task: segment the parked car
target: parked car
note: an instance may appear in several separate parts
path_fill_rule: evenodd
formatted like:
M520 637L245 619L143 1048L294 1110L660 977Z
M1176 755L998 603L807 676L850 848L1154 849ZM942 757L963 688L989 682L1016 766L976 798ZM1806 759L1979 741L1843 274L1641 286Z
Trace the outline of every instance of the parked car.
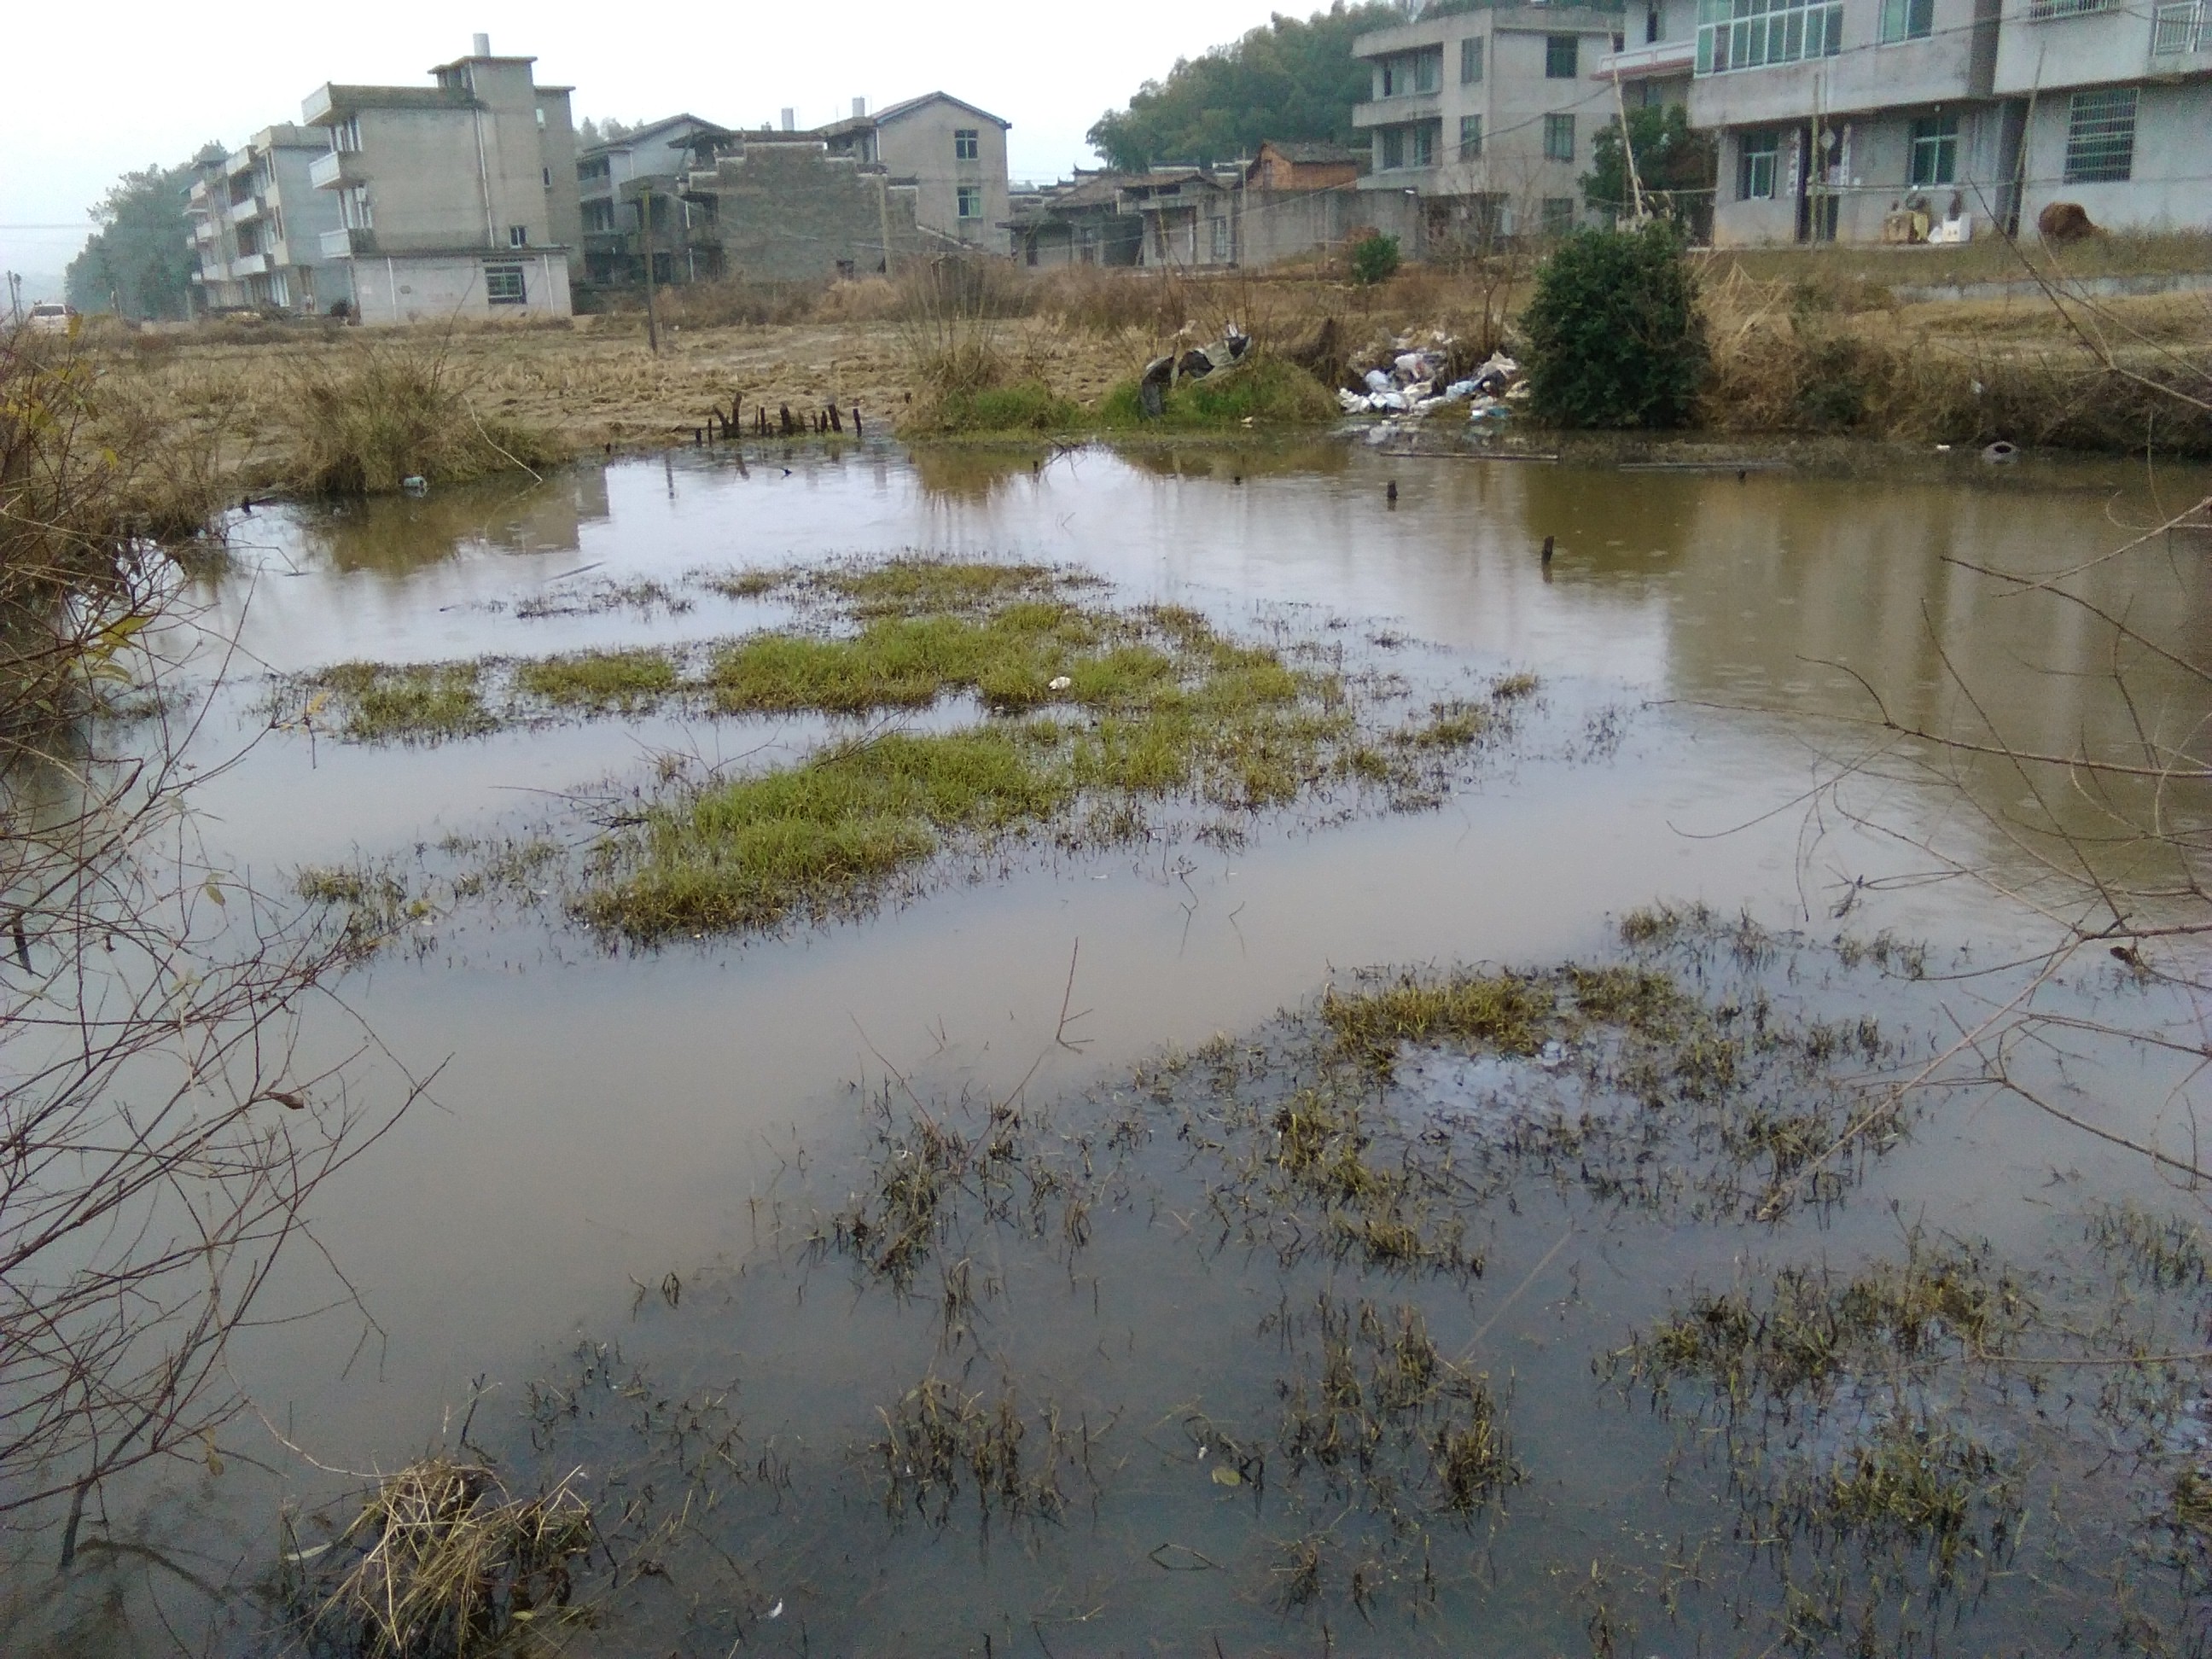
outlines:
M34 304L30 307L27 325L32 331L43 332L68 333L72 321L78 314L73 307L63 303L42 301Z

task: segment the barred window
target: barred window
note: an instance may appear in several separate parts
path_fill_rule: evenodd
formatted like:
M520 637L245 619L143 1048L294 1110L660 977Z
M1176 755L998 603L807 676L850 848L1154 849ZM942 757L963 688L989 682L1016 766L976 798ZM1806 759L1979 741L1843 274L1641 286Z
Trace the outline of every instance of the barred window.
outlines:
M1698 0L1698 28L1695 70L1699 75L1714 74L1840 54L1842 47L1843 0Z
M2027 14L2033 19L2043 19L2103 10L2112 3L2112 0L2030 0Z
M1571 114L1547 114L1544 117L1543 137L1543 153L1547 159L1571 161L1575 159L1575 117Z
M524 269L520 264L489 264L484 270L487 300L493 304L524 304L526 299Z
M2130 87L2075 92L2070 98L2063 180L2068 184L2125 181L2131 178L2136 120L2137 89Z
M1482 152L1482 117L1479 114L1462 116L1459 129L1459 156L1462 161L1479 158Z
M1485 40L1479 37L1469 37L1461 41L1460 78L1462 84L1480 83L1484 78L1485 59Z

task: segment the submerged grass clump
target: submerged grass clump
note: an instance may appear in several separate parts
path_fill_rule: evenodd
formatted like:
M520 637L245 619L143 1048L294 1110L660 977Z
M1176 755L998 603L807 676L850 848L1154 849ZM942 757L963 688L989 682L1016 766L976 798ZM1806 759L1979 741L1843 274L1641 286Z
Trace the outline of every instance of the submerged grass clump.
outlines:
M1625 1027L1654 1038L1675 1032L1690 1005L1683 993L1662 974L1636 968L1570 966L1550 973L1459 973L1437 979L1407 975L1379 989L1341 992L1333 988L1324 999L1321 1014L1343 1052L1387 1074L1402 1046L1443 1043L1486 1048L1516 1059L1535 1055L1549 1042L1573 1038L1594 1026Z
M349 739L364 742L431 743L490 732L501 723L483 695L483 666L475 662L410 665L388 665L356 661L337 665L298 681L294 690L301 703L299 718L311 727L327 707L336 706L340 732Z
M292 1562L315 1564L284 1587L294 1620L312 1648L369 1659L455 1659L499 1650L529 1626L553 1640L551 1627L574 1619L572 1565L595 1547L592 1508L572 1489L573 1475L539 1496L512 1497L490 1468L431 1456L380 1482L353 1521L325 1547L293 1553Z
M2019 1329L2031 1308L2025 1290L1978 1255L1963 1250L1923 1255L1917 1247L1903 1262L1876 1262L1846 1279L1826 1267L1788 1267L1778 1271L1762 1295L1743 1288L1695 1295L1684 1310L1613 1356L1613 1363L1662 1397L1683 1381L1701 1382L1731 1413L1761 1400L1781 1401L1827 1387L1846 1372L1990 1352Z
M1094 1440L1087 1424L1072 1431L1049 1401L1032 1419L1021 1410L1012 1385L1003 1382L995 1400L931 1376L878 1413L884 1431L873 1448L884 1472L884 1512L896 1518L911 1511L933 1527L945 1527L964 1483L972 1489L984 1524L996 1514L1009 1521L1048 1522L1061 1519L1070 1504L1068 1487L1079 1482L1097 1486L1091 1463Z

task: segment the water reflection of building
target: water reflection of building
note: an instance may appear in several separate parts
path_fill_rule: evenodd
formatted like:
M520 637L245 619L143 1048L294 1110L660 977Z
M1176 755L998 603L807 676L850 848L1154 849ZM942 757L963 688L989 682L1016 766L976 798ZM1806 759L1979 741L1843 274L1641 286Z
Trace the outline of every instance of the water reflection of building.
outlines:
M302 554L337 571L372 571L399 576L470 550L529 554L577 550L584 525L605 521L610 514L606 468L599 465L578 465L549 475L542 484L505 479L437 491L428 498L383 497L310 509L299 520Z

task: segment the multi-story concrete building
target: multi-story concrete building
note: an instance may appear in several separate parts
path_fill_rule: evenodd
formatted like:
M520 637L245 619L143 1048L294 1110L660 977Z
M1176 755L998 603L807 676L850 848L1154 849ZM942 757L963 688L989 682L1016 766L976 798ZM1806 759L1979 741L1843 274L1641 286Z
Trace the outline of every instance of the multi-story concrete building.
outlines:
M1670 11L1668 51L1691 57L1690 121L1719 136L1713 240L1719 245L1788 241L1946 241L2029 226L2050 203L2076 203L2105 228L2208 228L2212 216L2212 4L2203 0L1699 0L1697 19L1686 27Z
M276 310L314 314L349 296L343 276L324 250L322 236L340 225L337 201L314 187L309 177L313 161L328 146L323 133L289 124L263 129L242 149L226 155L215 151L198 158L198 176L186 191L185 210L198 269L192 274L193 307L197 314L235 309Z
M868 115L864 100L855 100L851 117L816 131L832 156L847 156L862 166L884 167L894 183L915 187L918 224L925 231L991 252L1010 252L1006 121L940 91L896 103Z
M641 270L648 244L656 282L736 278L777 283L822 283L886 270L901 260L951 246L941 235L920 231L915 222L917 188L846 154L832 154L817 133L772 129L750 131L702 131L691 142L692 158L675 177L638 174L622 186L623 222L631 226L633 268Z
M1600 59L1625 47L1626 13L1604 7L1526 4L1488 6L1413 21L1358 36L1352 50L1372 72L1372 97L1354 107L1353 125L1370 136L1373 166L1358 187L1378 197L1412 197L1421 204L1422 252L1481 245L1499 235L1559 234L1595 220L1583 203L1579 179L1590 167L1592 137L1616 112L1614 85L1594 74Z
M312 164L311 179L338 201L342 223L323 238L325 250L347 275L349 301L364 324L569 315L571 264L581 255L576 164L568 88L535 85L530 58L494 57L481 33L471 55L434 69L430 88L325 85L305 100L304 121L324 131L326 151Z
M2045 207L2056 200L2079 204L2097 224L2109 228L2212 229L2212 4L2206 0L2002 0L1993 89L2019 108L2022 137L2019 179L2021 220L2032 226Z
M599 285L628 285L643 281L641 246L633 210L625 204L624 187L637 179L663 180L663 193L674 199L678 180L691 169L695 142L702 137L733 137L725 128L686 112L651 123L618 138L611 138L578 151L576 164L582 253L580 279ZM679 261L671 254L659 260L658 282L688 282L702 275L690 261Z
M1699 0L1689 107L1692 125L1717 132L1719 143L1713 237L1717 245L1800 240L1863 240L1963 238L2014 220L2018 114L1992 97L1998 34L1997 0Z

